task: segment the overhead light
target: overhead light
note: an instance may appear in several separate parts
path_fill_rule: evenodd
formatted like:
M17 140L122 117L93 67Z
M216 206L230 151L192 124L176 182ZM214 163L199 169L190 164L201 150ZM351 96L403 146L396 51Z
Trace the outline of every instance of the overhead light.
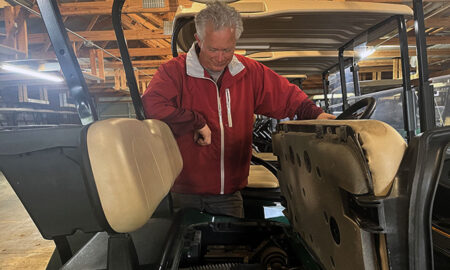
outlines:
M30 76L40 79L43 79L55 82L62 82L65 80L64 79L58 76L47 74L29 69L3 63L2 65L1 63L1 68L5 70Z
M359 59L360 61L364 59L373 54L376 50L372 48L373 49L369 49L360 53L359 55Z

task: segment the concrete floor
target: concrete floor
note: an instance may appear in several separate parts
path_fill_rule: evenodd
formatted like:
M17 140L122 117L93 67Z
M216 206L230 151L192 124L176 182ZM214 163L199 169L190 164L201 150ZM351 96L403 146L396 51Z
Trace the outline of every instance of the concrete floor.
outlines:
M45 269L55 247L54 242L43 239L41 235L18 198L9 184L0 171L0 270L10 270L23 269L36 270Z

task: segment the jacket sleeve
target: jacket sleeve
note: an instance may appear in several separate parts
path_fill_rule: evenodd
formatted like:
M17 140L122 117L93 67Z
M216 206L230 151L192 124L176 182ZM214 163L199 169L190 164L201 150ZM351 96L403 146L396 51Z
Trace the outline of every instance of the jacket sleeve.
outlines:
M142 97L146 117L149 118L161 120L167 123L176 137L180 136L186 133L203 127L206 122L203 116L197 112L188 110L181 107L183 81L182 72L174 68L175 64L174 62L161 65L160 67L154 76Z
M314 119L324 111L315 105L302 90L295 85L291 83L285 78L279 75L267 67L259 63L256 63L256 73L253 75L255 80L260 83L255 89L255 113L264 115L278 119L282 119L287 117L292 118L296 115L298 119Z

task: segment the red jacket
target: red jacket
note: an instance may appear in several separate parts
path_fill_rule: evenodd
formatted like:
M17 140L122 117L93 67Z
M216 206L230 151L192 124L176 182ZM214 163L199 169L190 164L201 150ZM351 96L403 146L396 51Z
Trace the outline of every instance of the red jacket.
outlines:
M200 65L194 45L187 54L179 56L160 66L153 78L142 98L147 118L163 119L170 126L176 138L183 160L184 166L171 191L192 194L228 194L244 188L247 184L251 155L252 133L254 114L259 114L278 119L292 117L297 113L298 119L314 119L323 111L314 105L300 89L259 62L236 54L219 80L217 85ZM203 127L206 122L211 130L211 145L201 146L193 141L193 130Z

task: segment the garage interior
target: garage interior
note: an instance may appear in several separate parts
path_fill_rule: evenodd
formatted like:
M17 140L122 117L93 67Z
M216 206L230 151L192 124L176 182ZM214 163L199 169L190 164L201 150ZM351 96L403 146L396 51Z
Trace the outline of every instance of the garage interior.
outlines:
M43 22L39 15L39 9L34 0L0 0L0 129L22 126L49 126L63 124L80 124L78 115L62 76L61 71ZM115 117L135 117L133 108L112 24L111 13L112 0L57 0L73 48L81 67L91 95L94 99L100 119ZM159 65L172 59L171 44L172 22L178 6L191 6L190 0L126 0L123 10L122 23L132 59L139 90L142 95ZM54 249L54 242L43 239L31 219L0 171L0 269L45 269ZM429 71L429 78L440 77L450 75L450 0L423 0ZM378 50L359 63L359 80L370 81L377 87L369 88L365 91L378 91L386 89L394 84L401 85L401 70L400 53L396 37L382 43ZM308 74L301 81L302 88L310 97L324 93L322 76L315 74ZM409 51L412 67L414 67L415 46L416 42L413 20L409 20L407 24ZM20 74L10 68L15 66L51 75L46 79ZM364 0L360 2L400 3L412 6L412 0ZM417 84L417 70L412 68L412 83Z

